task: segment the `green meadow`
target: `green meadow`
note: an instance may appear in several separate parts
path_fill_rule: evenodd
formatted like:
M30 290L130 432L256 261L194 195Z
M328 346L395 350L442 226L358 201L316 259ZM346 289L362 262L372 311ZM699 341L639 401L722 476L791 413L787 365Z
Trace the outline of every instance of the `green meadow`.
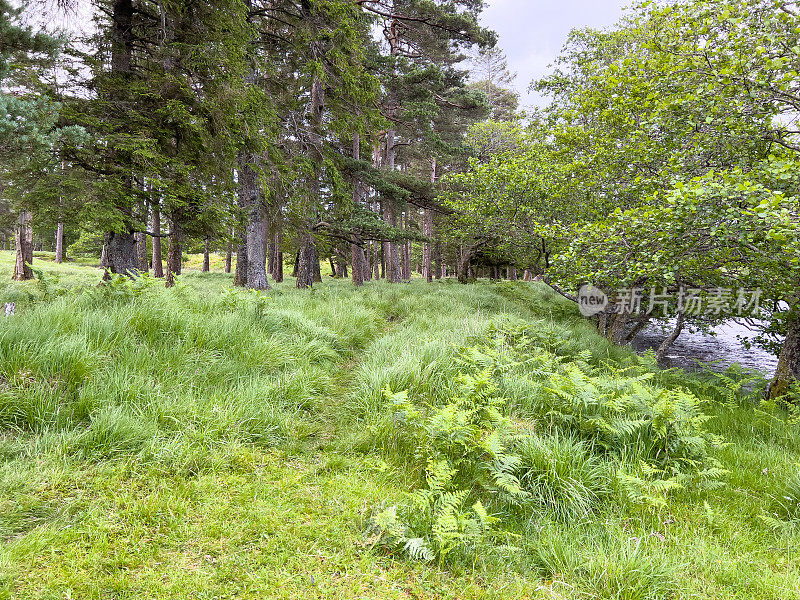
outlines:
M149 277L100 284L100 270L90 263L57 265L37 255L37 280L11 283L12 255L4 251L0 260L0 302L16 302L16 315L0 319L0 598L345 598L764 599L800 598L800 435L794 412L760 402L760 380L736 371L718 374L657 370L652 357L609 345L571 304L540 283L372 282L360 289L326 274L312 290L296 290L292 277L265 293L233 289L231 275L187 269L172 289Z

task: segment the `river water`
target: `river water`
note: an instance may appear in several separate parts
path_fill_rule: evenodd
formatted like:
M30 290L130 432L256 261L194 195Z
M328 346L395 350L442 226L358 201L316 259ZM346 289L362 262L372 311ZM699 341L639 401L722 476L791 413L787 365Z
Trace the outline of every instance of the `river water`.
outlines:
M695 370L699 368L698 362L714 371L720 371L735 363L748 370L758 371L770 378L774 374L778 361L776 357L758 347L745 348L739 340L737 336L747 339L754 338L757 334L744 325L733 321L729 321L713 328L714 336L700 332L692 333L685 328L666 355L665 362L669 366ZM636 336L632 344L633 348L640 352L650 349L656 350L669 333L658 327L652 326Z

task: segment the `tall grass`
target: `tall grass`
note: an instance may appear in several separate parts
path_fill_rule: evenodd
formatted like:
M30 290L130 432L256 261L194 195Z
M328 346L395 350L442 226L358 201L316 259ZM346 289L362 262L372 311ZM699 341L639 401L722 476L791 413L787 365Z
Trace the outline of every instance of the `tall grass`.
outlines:
M387 285L376 281L356 291L347 281L330 281L310 291L293 290L291 279L268 293L233 291L229 275L188 271L171 291L148 279L97 286L98 272L88 267L44 264L42 281L0 284L0 301L18 301L18 315L0 320L0 597L50 597L107 596L166 596L162 576L194 572L221 597L244 579L264 597L324 563L330 578L290 589L295 596L325 596L328 583L351 592L350 573L375 594L416 585L434 596L451 576L449 597L467 597L465 574L478 573L472 597L504 596L509 577L531 583L529 596L642 600L677 598L797 598L796 529L774 525L797 521L800 432L791 415L741 399L737 382L717 383L701 375L656 371L652 361L605 342L569 303L537 283ZM462 374L488 371L496 388L490 405L501 413L502 452L479 435L468 444L472 458L486 469L471 469L454 450L448 457L461 469L467 495L457 504L428 493L430 513L455 515L470 535L471 553L427 566L388 560L356 526L382 504L384 509L424 490L439 435L429 423L464 393ZM692 462L716 458L728 472L717 489L689 485L661 494L662 504L634 503L621 482L620 471L647 486L666 449ZM686 410L704 431L724 436L728 444L696 452L652 431L657 419L668 420L668 395L693 392L703 403ZM416 437L405 436L396 394L403 391L419 416ZM604 436L595 429L633 415L643 425L629 436ZM514 475L522 491L515 496L494 483L485 476ZM519 459L512 467L496 463L510 453ZM514 331L514 339L497 342L500 331ZM574 368L574 387L561 381Z

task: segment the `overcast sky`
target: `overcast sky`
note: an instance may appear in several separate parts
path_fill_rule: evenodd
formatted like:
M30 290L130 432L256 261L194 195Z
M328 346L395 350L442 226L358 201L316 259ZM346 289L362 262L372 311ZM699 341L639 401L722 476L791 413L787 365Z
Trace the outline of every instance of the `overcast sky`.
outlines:
M557 57L571 29L590 26L597 28L613 25L621 17L624 7L631 4L631 0L488 0L488 6L481 19L484 26L494 30L499 34L499 46L507 55L512 72L518 72L517 88L521 95L522 106L539 105L543 101L535 94L528 94L527 89L531 81L540 77L548 72L547 66Z

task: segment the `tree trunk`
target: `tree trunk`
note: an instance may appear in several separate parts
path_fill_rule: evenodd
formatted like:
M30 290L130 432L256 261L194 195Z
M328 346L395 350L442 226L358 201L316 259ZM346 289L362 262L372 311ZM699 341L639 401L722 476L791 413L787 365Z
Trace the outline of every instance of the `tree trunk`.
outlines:
M284 280L283 265L283 252L279 250L277 253L276 271L275 269L274 279L276 283L280 283Z
M32 213L27 210L22 210L18 218L17 225L15 230L16 260L13 279L18 281L33 279L33 273L30 266L33 261L33 238Z
M248 176L244 169L246 157L241 152L238 158L239 166L237 173L239 188L239 197L236 204L244 215L245 223L238 228L239 237L238 238L239 243L236 249L236 271L233 277L233 285L243 287L247 285L247 232L248 222L250 218L250 211L252 198L251 194L255 191L251 189L251 182L246 180ZM252 174L252 169L247 170Z
M388 283L397 283L401 282L402 276L400 261L399 243L392 241L387 241L384 245L385 277ZM384 219L391 226L396 228L398 224L395 209L391 201L384 202Z
M247 288L261 290L271 290L266 270L267 229L265 225L266 217L266 209L258 199L252 209L247 231Z
M313 241L310 234L306 232L301 241L301 245L296 262L296 288L303 289L313 286L314 280L314 262L318 262L315 251Z
M443 277L444 263L442 259L441 245L437 242L438 243L434 243L432 250L432 263L434 271L434 277L438 280Z
M165 286L170 287L174 286L175 280L175 276L181 274L182 252L182 231L180 226L173 217L169 219L170 228L168 253L167 258L167 272Z
M462 247L456 270L459 283L467 283L470 277L471 269L470 264L474 251L470 246L466 248Z
M277 267L277 256L279 249L279 243L277 237L277 232L273 236L268 248L267 259L267 272L274 280Z
M242 283L251 289L264 290L270 289L266 271L266 245L265 232L266 210L261 201L258 185L257 175L252 166L256 160L256 156L243 152L239 156L239 164L238 177L240 206L244 208L247 219L245 238L246 270L241 274L237 259L237 277L243 275L245 279Z
M603 311L597 315L598 319L597 325L598 331L603 337L607 337L608 325L609 318L611 315L607 312Z
M363 278L365 282L371 281L372 277L372 242L368 240L363 248L363 256L364 260L363 267Z
M269 213L266 207L264 207L264 217L262 220L262 233L263 245L264 267L265 273L269 276L269 267L268 263L269 257L270 236L269 225Z
M55 262L59 264L63 263L64 259L63 236L64 229L64 225L62 221L59 221L57 225L56 236Z
M108 266L110 273L132 276L138 271L139 263L137 248L137 240L134 233L128 232L109 232L108 237L107 250Z
M627 331L627 326L629 322L630 315L626 313L619 313L612 315L607 335L608 340L615 344L623 344Z
M147 234L143 231L138 231L133 234L136 241L137 267L137 271L144 273L149 272L149 263L147 253ZM147 221L147 204L143 204L137 208L135 215L136 221L146 225ZM145 225L144 230L148 229Z
M322 282L321 271L321 267L318 252L317 254L316 247L312 242L311 247L312 259L312 263L311 265L313 277L313 282L318 283Z
M372 257L373 277L376 281L380 281L381 273L380 244L375 240L372 244Z
M228 241L226 254L225 261L225 274L231 274L232 263L233 245L231 241Z
M108 234L105 234L103 243L101 248L100 265L104 270L107 275L108 272L109 263L108 256Z
M362 241L358 232L354 231L351 234L351 242L350 247L352 280L355 286L360 286L364 284L366 261L362 245ZM353 183L353 203L356 208L360 207L364 199L364 189L362 183L355 177ZM356 131L353 136L353 156L354 160L359 160L361 155L360 146L360 134Z
M346 262L343 252L338 248L334 248L334 255L330 259L333 277L338 279L347 278L347 271Z
M283 280L283 254L281 249L282 247L282 230L280 226L278 226L273 236L270 246L270 263L270 274L276 283L281 283Z
M400 245L401 257L401 269L402 279L405 281L411 281L411 248L410 241L405 241ZM401 217L402 229L409 230L409 213L405 212Z
M204 240L204 248L203 261L202 272L210 272L210 242L208 236Z
M355 286L362 286L365 280L366 264L365 252L358 242L359 241L354 235L354 241L351 245L351 260L352 280Z
M773 379L768 389L767 395L770 400L777 400L787 395L791 390L792 385L800 378L800 316L793 309L789 316L787 334L780 353L777 368Z
M433 242L431 238L433 237L433 211L429 208L425 208L423 212L423 234L429 241L423 242L422 275L429 284L432 280L434 275L433 270L433 263L432 259L433 249Z
M161 235L161 218L159 202L155 201L152 206L152 219L151 230L154 235L152 239L152 258L153 276L157 278L164 278L162 258Z
M679 336L683 329L685 323L684 314L681 312L678 314L675 327L668 337L660 345L656 352L656 359L658 364L662 364L667 351L671 348L673 344Z
M246 230L242 229L239 233L238 239L239 243L236 254L236 264L234 276L234 286L244 287L247 283L247 265L248 261L247 250L247 239Z
M628 343L632 342L635 337L640 332L647 326L650 321L650 314L644 314L636 319L635 323L633 327L624 338L624 343Z
M147 255L147 235L143 232L136 232L134 235L136 241L137 261L137 269L139 272L146 273L149 271L149 263Z
M126 85L132 71L134 40L133 18L134 14L133 0L113 0L111 16L111 71L115 76L124 80L115 84L114 89L111 93L112 99L121 100L119 91ZM132 275L138 267L137 245L134 235L126 225L122 232L109 232L107 236L107 272ZM123 189L131 196L133 192L133 181L131 176L122 178ZM124 217L130 218L131 214L129 209L123 205L117 207ZM112 147L112 163L114 151Z

